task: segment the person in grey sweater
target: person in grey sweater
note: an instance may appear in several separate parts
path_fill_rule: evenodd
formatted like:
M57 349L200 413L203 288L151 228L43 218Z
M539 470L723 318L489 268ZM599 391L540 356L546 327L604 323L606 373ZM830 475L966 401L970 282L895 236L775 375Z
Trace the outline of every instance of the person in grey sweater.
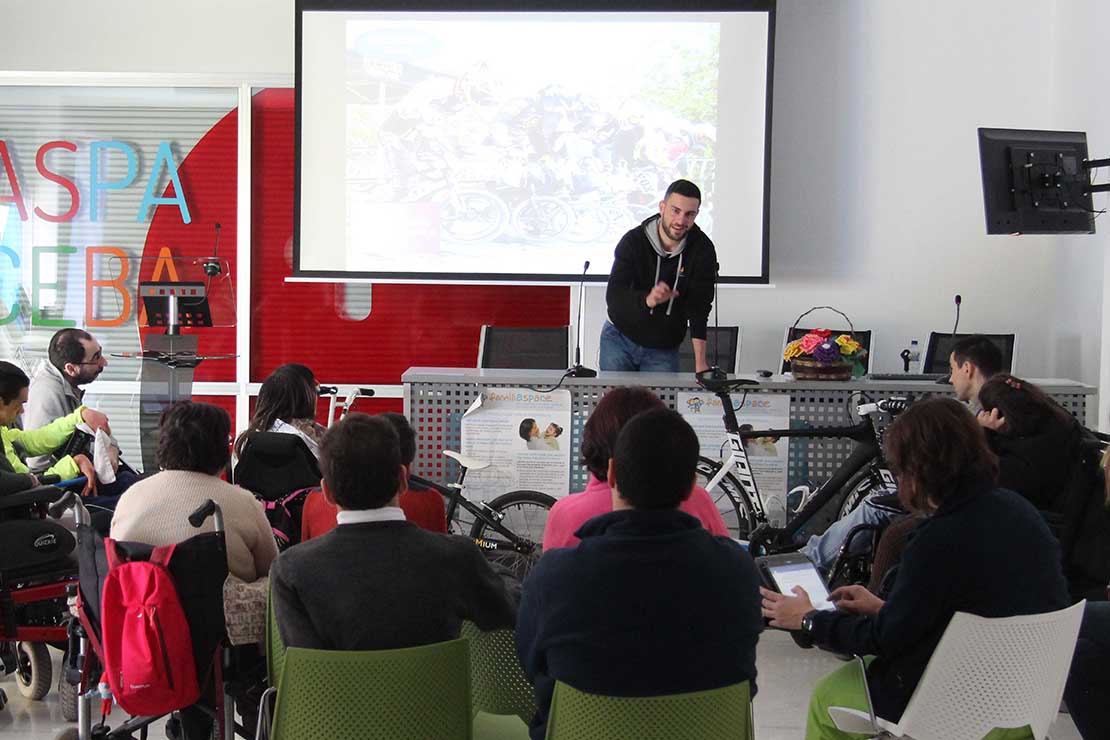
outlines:
M329 429L321 443L322 492L338 509L338 526L326 534L290 548L279 556L271 571L271 588L279 631L286 646L335 650L369 650L411 647L457 638L464 618L484 630L511 627L515 621L520 585L509 588L473 542L465 537L428 532L407 521L397 499L406 489L398 436L388 419L353 413Z

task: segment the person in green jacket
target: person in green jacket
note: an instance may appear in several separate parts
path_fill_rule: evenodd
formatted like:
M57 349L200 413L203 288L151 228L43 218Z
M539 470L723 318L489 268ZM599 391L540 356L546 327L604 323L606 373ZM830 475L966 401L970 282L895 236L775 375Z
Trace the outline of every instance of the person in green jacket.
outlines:
M25 430L13 426L20 415L28 398L29 378L20 368L10 362L0 361L0 436L3 442L4 454L0 462L0 495L27 489L40 485L38 478L30 473L23 456L50 454L64 446L78 425L83 422L95 431L100 428L108 429L107 417L103 413L81 406L72 413L37 429ZM73 456L63 456L51 467L43 475L57 475L64 481L83 475L88 478L82 496L94 495L96 491L96 473L92 462L84 453Z

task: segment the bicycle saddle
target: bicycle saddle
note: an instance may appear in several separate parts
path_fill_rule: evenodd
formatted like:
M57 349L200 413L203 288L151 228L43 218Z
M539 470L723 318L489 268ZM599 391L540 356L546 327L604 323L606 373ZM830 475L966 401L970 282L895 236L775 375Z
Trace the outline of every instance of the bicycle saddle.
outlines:
M443 454L459 463L463 467L470 471L475 471L484 469L490 466L491 463L488 461L476 459L451 450L443 450Z
M757 380L746 378L735 378L721 377L712 369L694 374L699 385L709 391L714 393L723 392L730 392L745 386L754 386L759 384Z

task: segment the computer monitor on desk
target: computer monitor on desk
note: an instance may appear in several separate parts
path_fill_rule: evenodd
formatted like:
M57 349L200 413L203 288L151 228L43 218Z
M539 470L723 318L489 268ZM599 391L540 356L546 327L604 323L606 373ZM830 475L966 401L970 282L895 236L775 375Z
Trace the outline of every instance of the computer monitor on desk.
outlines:
M922 366L924 372L948 375L950 372L949 359L954 345L965 338L977 335L969 333L954 334L945 332L931 332ZM978 334L988 339L999 348L1002 356L1001 371L1006 372L1013 372L1017 355L1016 351L1017 341L1016 334Z

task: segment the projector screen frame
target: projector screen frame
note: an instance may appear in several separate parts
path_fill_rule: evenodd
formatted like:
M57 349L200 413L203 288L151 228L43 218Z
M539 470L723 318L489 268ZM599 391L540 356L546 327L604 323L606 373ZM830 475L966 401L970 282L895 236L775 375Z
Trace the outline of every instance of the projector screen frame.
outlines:
M607 282L608 274L582 275L579 271L560 274L414 272L387 272L301 269L301 218L302 52L303 13L321 11L348 12L497 12L526 14L530 13L571 12L766 12L768 19L763 161L761 274L748 276L722 275L717 280L722 285L766 285L770 283L769 264L770 175L776 11L777 0L697 0L685 5L673 0L600 0L596 3L581 0L391 0L295 0L295 75L293 251L293 280L333 280L338 283L353 282L444 284L494 284L575 285L581 281L594 284Z

